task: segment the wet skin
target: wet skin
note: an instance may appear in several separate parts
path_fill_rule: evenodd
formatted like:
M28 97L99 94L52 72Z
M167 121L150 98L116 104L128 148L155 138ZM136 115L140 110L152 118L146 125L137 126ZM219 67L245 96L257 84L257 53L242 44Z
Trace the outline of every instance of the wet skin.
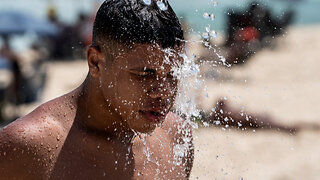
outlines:
M119 54L111 61L106 54L106 50L92 47L88 50L89 75L83 84L75 90L65 95L42 105L32 112L14 122L0 131L0 169L1 179L135 179L186 179L191 171L193 156L192 137L190 127L179 117L169 111L173 104L176 92L177 82L171 74L172 65L164 63L164 54L160 48L154 45L135 45L130 51L126 50ZM180 144L188 145L185 154L176 163L173 148ZM134 132L153 133L146 137L145 141L136 136Z

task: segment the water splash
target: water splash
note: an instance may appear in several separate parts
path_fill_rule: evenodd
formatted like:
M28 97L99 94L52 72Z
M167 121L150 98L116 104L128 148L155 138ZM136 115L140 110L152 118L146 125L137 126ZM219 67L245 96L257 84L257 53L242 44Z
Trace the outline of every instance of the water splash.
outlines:
M161 0L159 1L157 1L157 5L160 10L164 11L168 9L168 6Z
M202 85L202 81L200 81L198 77L199 75L200 69L199 65L195 63L195 59L194 58L190 58L185 54L180 54L180 57L184 60L183 64L173 67L173 75L177 78L179 82L178 87L178 91L175 104L176 109L177 113L185 117L188 122L192 127L197 128L197 124L190 121L192 117L197 117L201 114L197 106L195 93L194 95L193 92L198 91L200 86Z
M172 144L173 148L173 153L174 159L172 163L177 166L182 166L183 160L190 150L191 144L191 132L184 132L187 126L191 126L194 130L198 128L198 122L194 120L201 117L201 110L198 106L198 102L197 97L203 93L204 96L209 97L206 92L202 92L205 86L204 79L202 79L200 72L200 65L196 61L198 60L196 56L187 56L186 53L177 53L174 49L168 48L163 50L165 54L164 58L164 62L172 66L172 74L178 81L178 90L175 101L175 112L185 119L184 124L177 126L178 133L183 135L182 140L178 143ZM205 44L208 49L213 51L218 57L221 64L227 67L230 67L225 58L217 53L217 46L209 44L209 39L217 37L217 32L211 29L209 24L201 35L205 41L180 40L189 43L198 43ZM141 135L141 133L137 133L137 135L144 145L143 152L146 158L146 162L158 162L153 159L151 150L148 146L146 139L147 135ZM205 12L202 17L209 20L215 20L215 16L214 13ZM163 1L158 0L156 3L159 9L164 11L168 8ZM172 59L179 59L183 58L183 61L172 61ZM147 6L149 2L148 0L143 0ZM215 7L217 2L212 2ZM208 122L205 126L209 126Z
M152 1L150 0L143 0L144 4L147 5L151 5Z
M203 16L205 19L209 19L210 18L210 14L206 12L203 14Z
M207 19L211 19L213 22L215 19L215 14L214 13L208 14L210 13L206 12L203 14L203 18Z
M207 32L203 32L202 35L203 38L205 39L209 39L209 33Z
M209 36L212 38L216 38L217 36L217 34L215 30L211 30L209 33Z
M143 148L143 153L144 153L146 157L148 162L151 162L151 154L152 154L148 145L147 146L147 141L146 140L147 136L145 135L146 136L142 136L144 137L139 139L143 142L144 147Z

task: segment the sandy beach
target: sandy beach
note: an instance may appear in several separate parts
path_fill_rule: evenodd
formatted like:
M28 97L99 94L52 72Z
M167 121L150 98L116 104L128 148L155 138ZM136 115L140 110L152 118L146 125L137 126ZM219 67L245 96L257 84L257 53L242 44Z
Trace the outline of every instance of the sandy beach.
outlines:
M320 35L316 33L320 31L320 26L290 28L284 36L277 39L274 47L265 49L253 56L246 65L229 68L221 67L215 67L217 79L207 78L206 83L209 99L202 95L198 97L200 103L199 108L210 110L218 97L225 97L232 106L237 107L243 106L246 111L268 115L278 122L285 125L315 123L320 124L320 75L319 69L320 65ZM216 179L237 180L242 178L247 180L261 179L284 180L300 179L315 180L320 178L320 132L311 130L303 130L295 135L272 130L245 131L233 130L207 127L194 130L195 150L195 159L191 179ZM88 71L86 61L74 61L70 62L48 62L48 78L41 102L22 108L25 114L42 102L64 94L78 86L85 78Z
M320 25L311 27L290 28L285 36L277 39L275 47L264 50L258 53L244 66L237 66L230 68L217 68L218 74L216 80L207 79L207 85L209 97L200 96L202 108L209 110L217 98L226 97L231 105L236 108L244 107L246 111L268 115L278 122L284 125L320 123L319 119L320 115L319 109L320 105L320 74L318 69L320 65L320 56L318 52L320 48L320 36L314 33L320 31ZM255 132L243 132L234 130L224 131L218 128L202 128L195 131L195 161L191 179L267 179L281 180L298 179L319 179L320 175L320 156L318 152L320 150L319 137L320 132L309 130L303 130L294 136L283 132L258 130Z

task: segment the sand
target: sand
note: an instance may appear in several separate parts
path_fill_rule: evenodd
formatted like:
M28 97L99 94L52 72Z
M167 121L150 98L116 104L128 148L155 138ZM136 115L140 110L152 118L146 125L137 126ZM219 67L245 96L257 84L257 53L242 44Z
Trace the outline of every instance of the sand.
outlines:
M287 125L297 124L320 123L320 70L320 36L315 33L320 31L320 26L294 28L289 29L287 34L277 40L275 47L264 50L258 53L244 66L235 66L231 68L215 68L219 71L216 80L207 79L207 83L209 98L200 95L202 109L210 109L217 98L226 96L229 103L236 108L244 107L246 111L262 114L267 114L280 123ZM319 138L320 132L308 130L304 130L296 135L292 135L275 131L242 132L233 130L224 131L217 128L202 128L195 131L195 161L191 179L267 179L283 180L290 179L319 179L320 175L320 149Z
M202 94L198 97L200 103L199 107L209 110L217 98L226 97L232 106L237 107L243 106L247 111L269 115L282 124L311 123L319 123L320 109L320 70L320 33L320 26L290 28L284 37L278 38L273 48L265 49L253 56L245 66L236 66L229 69L221 67L217 68L216 79L207 78L206 83L208 90L209 98L205 98ZM304 130L295 135L286 134L282 132L257 130L256 132L248 131L244 132L235 130L228 130L224 131L219 128L206 127L194 130L195 144L195 159L191 179L273 179L277 180L294 179L319 179L320 175L320 132L308 130ZM77 87L85 78L88 70L85 61L74 61L72 62L54 62L48 63L48 81L41 101L32 105L23 108L23 113L27 113L40 103L61 95Z

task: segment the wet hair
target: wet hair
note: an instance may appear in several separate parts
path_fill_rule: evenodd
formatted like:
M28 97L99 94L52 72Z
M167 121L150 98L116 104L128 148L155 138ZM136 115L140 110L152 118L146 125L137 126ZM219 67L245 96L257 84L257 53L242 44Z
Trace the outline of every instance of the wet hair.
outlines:
M144 0L106 0L99 9L96 15L93 30L93 45L99 45L99 43L107 43L111 41L114 41L121 44L130 45L137 43L145 44L148 43L157 43L163 48L179 46L184 38L182 27L176 15L167 0L161 0L167 6L166 10L161 10L157 4L157 0L151 0L151 5L146 5Z

